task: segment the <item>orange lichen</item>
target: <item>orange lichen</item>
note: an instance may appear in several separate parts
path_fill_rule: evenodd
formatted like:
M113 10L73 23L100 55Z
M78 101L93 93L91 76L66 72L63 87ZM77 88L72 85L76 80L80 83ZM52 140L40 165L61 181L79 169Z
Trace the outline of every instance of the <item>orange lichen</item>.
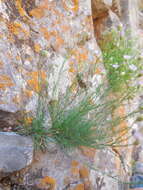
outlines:
M69 1L65 0L62 0L63 4L63 6L66 10L71 11L77 12L79 9L79 0L71 0L72 4L71 2L71 5L67 5Z
M18 95L15 95L12 100L15 104L19 105L21 99L20 98Z
M80 148L83 155L91 159L94 159L96 150L93 148L89 148L82 146Z
M72 167L71 170L71 174L76 177L77 176L78 178L79 174L79 169L76 167Z
M120 106L117 111L120 116L123 115L121 116L125 115L125 107L124 106Z
M48 9L48 11L52 2L50 2L47 0L43 0L43 2L42 0L39 6L37 7L43 9Z
M38 19L40 19L45 16L44 8L43 10L41 7L37 7L39 8L36 8L30 11L29 14L34 17Z
M75 188L73 189L76 190L85 190L84 185L85 184L77 184Z
M62 24L61 29L65 32L70 30L70 27L67 25L63 25Z
M56 30L52 30L50 33L51 36L55 36L56 37L58 33Z
M70 65L74 65L74 62L72 61L69 62Z
M70 67L69 72L74 73L77 71L72 67Z
M43 184L47 185L46 184L52 185L50 187L50 190L54 190L56 186L56 180L53 178L49 176L47 176L42 179L41 180L41 184L45 185Z
M60 19L64 17L64 14L58 10L57 9L53 9L52 12L60 18Z
M3 64L0 60L0 70L3 66Z
M88 50L84 48L83 49L82 47L81 52L79 55L79 61L82 62L87 60L88 58Z
M15 60L19 60L17 61L21 60L21 58L18 54L15 58L17 59Z
M62 22L58 19L54 21L53 22L52 26L55 27L61 23Z
M87 49L83 48L79 49L74 49L70 50L69 54L72 56L74 56L74 57L78 63L82 63L86 61L87 61L88 57L88 53Z
M101 74L102 73L101 69L97 68L96 67L95 74Z
M22 32L28 36L29 36L29 32L25 30L22 26L22 24L18 22L13 22L15 23L7 23L7 25L8 29L11 34L17 35L21 32Z
M25 94L23 95L29 98L33 95L33 91L29 90L25 89L27 90L24 90L23 94Z
M40 92L42 88L42 84L46 82L46 73L43 71L38 71L40 72L36 71L35 72L31 72L27 74L32 78L28 80L27 83L30 88L30 90L32 90L36 92Z
M44 38L48 40L50 39L50 32L48 31L46 27L41 27L40 31L44 34Z
M19 34L20 31L18 30L21 29L22 25L19 23L7 23L8 28L9 32L16 35Z
M9 76L5 75L0 75L0 89L6 89L4 88L14 86L14 84Z
M41 45L37 43L36 44L35 42L34 47L35 52L39 53L41 50Z
M71 165L73 167L77 167L79 164L79 162L75 160L72 160Z
M0 38L3 38L4 36L4 34L0 33Z
M26 117L25 119L25 123L28 125L30 125L32 123L33 119L33 117Z
M82 166L79 171L80 175L80 176L82 179L89 178L89 169L87 167L83 166Z
M64 40L62 39L63 38L58 35L56 36L55 49L58 50L62 47L63 43L64 45Z
M32 61L34 59L31 57L29 57L25 60Z
M79 56L80 61L86 61L87 59L87 53L83 52L85 53L80 53L79 55L80 57Z
M16 8L17 8L20 15L21 17L22 15L22 17L26 15L26 13L24 9L22 7L22 0L16 0L15 2Z

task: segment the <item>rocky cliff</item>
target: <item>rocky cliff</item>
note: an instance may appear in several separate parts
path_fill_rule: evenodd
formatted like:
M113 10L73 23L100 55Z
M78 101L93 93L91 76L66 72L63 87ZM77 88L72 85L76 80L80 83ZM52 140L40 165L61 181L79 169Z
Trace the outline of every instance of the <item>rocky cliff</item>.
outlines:
M111 176L120 176L122 180L129 181L130 171L124 171L123 164L119 155L121 153L123 157L127 157L127 163L130 163L132 147L123 150L113 151L119 156L114 156L113 152L109 150L96 150L92 148L83 147L79 150L66 153L57 145L50 143L46 152L38 151L33 154L33 144L30 138L17 135L12 132L17 132L17 126L20 125L24 115L35 116L38 103L38 97L41 92L46 98L46 102L56 102L60 96L64 96L66 92L67 87L71 86L73 91L77 90L77 82L81 88L85 87L83 81L78 78L76 85L74 80L80 72L83 74L83 79L88 87L94 87L106 80L106 72L103 65L102 54L98 42L102 37L102 33L107 29L112 26L116 28L121 25L131 28L134 32L138 26L138 22L142 26L141 19L138 21L137 16L138 10L134 10L130 9L132 2L120 0L41 0L0 0L0 98L0 136L0 174L0 185L3 190L30 190L34 189L65 190L117 190L128 189L127 185L123 185ZM126 107L120 107L119 112L121 113L125 112ZM140 18L142 15L142 3L140 0ZM27 117L28 122L31 117ZM138 2L134 0L135 5ZM48 122L51 119L47 117ZM126 151L130 152L125 155Z

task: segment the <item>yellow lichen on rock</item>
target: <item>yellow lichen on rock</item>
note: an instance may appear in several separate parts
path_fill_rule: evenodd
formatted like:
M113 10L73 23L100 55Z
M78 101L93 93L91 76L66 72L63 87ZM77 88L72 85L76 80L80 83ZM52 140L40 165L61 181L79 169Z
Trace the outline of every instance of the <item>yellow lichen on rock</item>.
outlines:
M0 75L0 89L1 89L5 90L7 87L11 87L15 85L14 84L9 76L5 75Z
M46 73L43 71L34 71L36 72L31 72L26 75L30 76L31 80L30 78L27 82L28 86L30 89L31 90L37 92L37 93L41 91L43 83L46 83Z
M82 146L80 148L83 155L91 159L94 159L96 150L94 149L96 148L90 148Z
M72 167L71 169L71 173L73 177L77 177L78 179L79 175L79 169L76 167Z
M63 0L63 6L66 10L71 11L77 12L79 9L79 0L71 0L71 2L71 3L68 4L68 2L70 2L70 1L69 1Z
M0 69L3 68L3 62L0 61Z
M41 50L41 45L37 43L34 44L34 49L36 53L39 53Z
M80 175L81 178L84 179L88 179L89 177L89 169L87 167L83 166L82 166L79 171Z
M30 15L38 19L40 19L45 16L45 14L43 8L39 7L40 8L36 8L30 11Z
M75 160L72 160L71 165L73 167L78 167L79 166L79 162Z
M16 8L17 8L20 15L21 16L25 16L26 14L25 10L22 8L21 3L22 5L22 0L16 0L15 2Z
M73 189L76 190L85 190L84 185L85 184L77 184L75 188Z
M49 190L55 190L56 184L56 180L53 178L49 176L47 176L42 179L41 180L41 184L46 185L44 186L49 185L50 185L50 186Z
M18 35L22 32L23 33L27 36L29 36L29 31L27 31L27 30L23 28L22 24L19 22L10 22L8 23L7 24L7 25L10 35Z

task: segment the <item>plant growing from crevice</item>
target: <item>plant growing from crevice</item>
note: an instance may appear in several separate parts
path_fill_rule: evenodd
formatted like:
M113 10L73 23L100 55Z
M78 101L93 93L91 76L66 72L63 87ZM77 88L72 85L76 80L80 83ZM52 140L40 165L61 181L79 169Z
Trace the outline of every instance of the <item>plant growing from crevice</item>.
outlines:
M115 98L111 100L109 97L110 95L110 89L106 88L105 85L99 85L94 92L78 92L74 98L71 102L72 96L68 90L67 95L61 97L59 101L55 104L49 107L50 112L52 120L52 126L49 130L51 137L55 139L55 141L59 144L64 148L77 148L81 146L84 146L99 149L110 147L116 147L125 145L123 141L123 136L126 136L130 129L126 126L121 129L120 124L126 119L136 112L129 113L125 116L121 117L117 116L113 118L111 116L112 112L117 109L124 100L130 95L129 91L121 96L118 100ZM122 134L122 136L119 135Z
M131 113L123 117L116 117L112 118L111 113L119 107L121 103L125 100L130 93L124 94L118 100L115 98L111 100L109 97L110 93L110 89L106 88L105 89L105 85L100 85L93 91L86 91L81 89L74 94L71 91L70 86L67 90L66 95L60 95L58 100L49 101L48 105L42 103L43 99L39 99L40 103L37 107L37 114L33 119L31 123L24 124L21 129L22 134L31 135L34 141L36 148L40 148L45 149L50 141L54 142L58 144L62 148L67 150L68 149L78 148L82 146L98 149L101 149L109 147L115 147L124 146L128 145L124 143L123 136L126 136L130 129L126 125L124 128L120 128L120 123L128 117L134 113ZM45 125L45 117L46 109L49 111L51 119L51 127ZM122 134L122 136L119 135Z
M37 91L38 101L36 112L32 119L29 123L24 121L22 126L19 131L21 134L31 135L34 141L36 148L40 148L45 149L50 141L54 142L60 145L63 149L67 149L78 148L84 146L99 149L109 147L126 146L123 140L123 136L127 136L126 135L130 129L127 125L123 128L120 128L120 123L128 117L130 117L134 112L129 114L122 117L116 116L112 118L112 113L133 93L129 88L126 92L122 92L120 98L110 98L112 87L107 88L107 84L98 85L90 90L82 78L83 75L79 73L73 81L76 82L77 88L76 92L72 90L72 83L67 89L65 94L59 94L58 98L49 100L48 95L41 86L48 87L43 84L40 69L42 69L38 67L38 87L39 91ZM59 82L61 73L65 62L61 66L58 79L53 88L53 98L58 86ZM47 113L49 113L51 121L51 126L48 126L46 122ZM30 114L25 117L31 117ZM49 83L45 80L46 84ZM45 91L47 92L47 88Z
M104 65L107 72L107 78L109 82L109 86L111 87L113 92L118 93L125 91L126 91L127 88L136 89L138 88L136 84L133 84L139 75L139 74L143 67L142 68L141 59L141 55L138 49L137 44L137 40L133 39L130 38L132 38L130 32L125 31L124 33L122 29L117 30L111 29L103 34L102 39L99 44L101 48L103 56Z
M25 115L22 121L21 120L21 125L17 127L17 131L22 135L31 136L31 137L33 140L35 149L37 150L38 149L45 150L47 146L48 143L52 141L50 137L49 135L48 137L48 129L46 123L46 116L45 112L43 108L44 108L41 101L41 97L38 101L38 103L36 113L34 117L32 113L25 113Z

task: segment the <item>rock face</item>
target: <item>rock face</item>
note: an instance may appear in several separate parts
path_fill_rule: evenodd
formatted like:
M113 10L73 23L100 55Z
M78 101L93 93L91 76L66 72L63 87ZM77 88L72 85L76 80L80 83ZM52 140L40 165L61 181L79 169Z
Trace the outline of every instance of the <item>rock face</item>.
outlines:
M76 76L80 72L84 74L84 79L91 82L92 76L94 76L93 82L96 86L101 81L103 74L103 66L101 62L101 53L95 39L92 21L91 1L87 0L73 0L69 1L63 0L10 0L0 0L0 79L0 110L9 113L15 113L20 110L28 112L35 112L39 91L46 94L46 101L56 100L59 94L64 94L67 86L71 85ZM28 140L25 142L26 138L7 133L2 133L1 136L0 143L2 142L0 153L4 156L0 156L1 161L0 165L1 171L1 177L5 176L7 173L19 170L29 164L32 158L32 150L31 144ZM45 157L42 153L38 161L39 163L39 169L48 168L44 175L39 177L49 176L48 181L51 185L51 178L55 178L57 180L56 187L57 190L61 190L70 183L77 188L83 187L84 184L77 184L77 177L78 179L78 183L82 183L83 179L80 179L79 169L77 164L70 169L65 157L60 157L60 163L56 158L58 154L48 152ZM72 182L67 179L64 186L64 179L69 175L73 175L74 178ZM90 178L90 170L88 173L85 168L85 178ZM1 122L3 127L5 119L3 117L1 112ZM56 83L58 83L56 91L52 93ZM39 79L40 77L43 85L39 86ZM65 162L67 170L63 172L65 168L64 164ZM6 128L9 122L5 122ZM8 157L6 157L7 154L12 154ZM38 172L35 172L38 178ZM93 158L94 156L94 152L92 152ZM24 153L27 149L27 154ZM31 188L28 185L28 190ZM58 152L62 153L59 149Z
M107 25L115 24L115 25L119 24L119 17L123 14L122 12L121 5L121 1L119 0L92 0L92 10L93 22L95 33L97 40L100 39L101 36L103 31L109 26Z
M0 178L1 178L8 175L10 173L21 170L22 169L29 165L32 161L33 157L33 144L31 139L27 137L25 137L18 135L15 133L4 132L0 132Z
M78 73L84 73L84 78L88 83L93 78L92 82L96 85L101 82L104 71L101 59L101 53L96 41L94 34L94 28L97 39L102 32L109 14L109 9L120 17L120 2L127 5L130 0L92 0L92 12L91 9L91 1L89 0L6 0L0 0L0 92L0 127L7 127L15 125L15 118L12 122L13 117L11 113L15 113L19 110L30 112L35 112L39 91L45 93L47 101L56 100L60 94L64 94L67 86L71 85L73 81ZM53 190L74 189L74 190L83 189L87 189L91 185L98 188L95 180L96 176L93 170L86 169L82 162L83 158L82 153L78 151L73 158L68 158L59 148L56 153L52 150L45 154L44 153L37 155L36 160L33 164L31 171L23 176L24 181L27 176L28 182L23 182L23 186L28 185L26 190L30 190L31 179L33 174L33 180L37 178L40 180L38 187L45 184ZM7 176L9 173L20 170L31 163L33 154L33 145L31 140L26 137L22 137L14 133L0 133L0 178ZM108 152L100 152L95 155L99 158L95 158L95 167L98 166L106 171L106 167L108 164L107 174L111 168L112 173L116 177L118 172L116 166L121 165L119 159L117 165L115 159L107 156ZM109 180L106 178L102 188L108 190L113 189L118 190L118 183L111 179ZM91 165L94 164L94 160L95 152L87 150L87 156L91 154L92 160ZM54 93L52 93L56 82L59 86ZM39 76L42 82L39 87ZM86 157L85 162L91 160ZM125 12L126 16L128 13L128 8ZM97 159L103 157L106 159Z
M0 1L0 11L1 17L0 22L1 26L0 31L0 109L11 112L15 112L22 109L26 109L28 111L33 111L35 108L37 100L37 93L42 89L44 91L46 85L48 88L47 98L50 102L51 98L56 99L59 92L64 93L67 85L70 85L75 75L79 72L89 71L88 66L89 67L92 75L96 73L95 64L93 63L100 62L100 51L96 43L93 32L91 9L90 1L64 1L66 0L58 1L45 0L37 1L33 0L31 1L11 0L13 1L6 0L4 1ZM53 96L52 91L57 81L58 81L58 88ZM42 87L38 87L39 73L39 69L42 83ZM97 76L99 79L99 72Z

